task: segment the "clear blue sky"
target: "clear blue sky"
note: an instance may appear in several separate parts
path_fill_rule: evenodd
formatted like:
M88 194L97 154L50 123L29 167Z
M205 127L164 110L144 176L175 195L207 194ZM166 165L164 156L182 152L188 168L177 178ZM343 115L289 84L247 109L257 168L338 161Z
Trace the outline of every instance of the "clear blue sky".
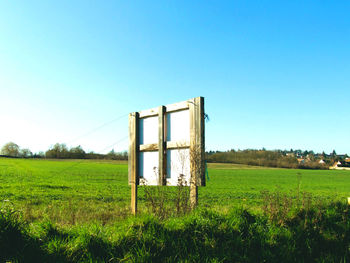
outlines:
M113 148L118 151L127 149L128 122L125 114L203 95L210 120L206 125L206 150L227 150L233 148L302 149L331 152L334 148L338 153L350 153L350 1L344 1L47 1L40 1L0 1L0 147L10 140L33 151L46 150L56 142L64 142L70 146L81 144L84 149L105 152L112 149L108 146L120 140ZM86 136L80 137L93 129L120 116L124 117Z

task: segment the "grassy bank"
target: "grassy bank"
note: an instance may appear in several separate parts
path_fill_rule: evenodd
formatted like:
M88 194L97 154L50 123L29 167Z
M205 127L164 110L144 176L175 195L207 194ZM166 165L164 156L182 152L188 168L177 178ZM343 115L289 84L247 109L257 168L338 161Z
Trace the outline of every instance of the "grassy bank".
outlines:
M298 209L276 221L268 214L254 214L244 209L234 209L225 214L204 209L198 210L184 217L162 220L149 216L142 216L106 226L96 223L66 227L57 227L49 221L37 222L31 225L21 221L17 214L6 211L0 212L0 261L25 262L282 262L339 262L350 262L350 231L349 212L348 207L343 203L334 203L327 206L319 206L308 209Z

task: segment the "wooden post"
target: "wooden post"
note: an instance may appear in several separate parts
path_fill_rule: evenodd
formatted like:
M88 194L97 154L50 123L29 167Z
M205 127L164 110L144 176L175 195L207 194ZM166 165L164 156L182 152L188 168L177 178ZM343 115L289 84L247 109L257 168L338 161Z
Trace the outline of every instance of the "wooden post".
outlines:
M205 185L205 178L204 147L204 97L198 97L194 98L189 107L190 113L190 171L191 175L190 184L190 203L192 209L196 207L198 203L198 185Z
M137 213L137 196L138 174L138 164L137 159L138 161L139 145L138 141L139 139L138 133L139 113L136 112L134 113L129 114L129 142L130 140L129 149L129 179L131 186L131 211L135 216Z
M204 97L199 97L194 100L196 100L196 104L198 105L196 114L197 118L196 123L196 142L199 152L199 156L200 160L199 163L200 167L199 172L199 180L198 184L202 186L205 186L206 182L205 177L205 123L204 116L205 118L204 105Z
M165 109L166 111L165 106L161 106L159 107L158 118L159 119L158 126L158 135L159 133L158 140L158 149L159 157L158 178L158 185L163 186L161 185L166 185L166 170L165 172L166 167L166 163L165 144Z

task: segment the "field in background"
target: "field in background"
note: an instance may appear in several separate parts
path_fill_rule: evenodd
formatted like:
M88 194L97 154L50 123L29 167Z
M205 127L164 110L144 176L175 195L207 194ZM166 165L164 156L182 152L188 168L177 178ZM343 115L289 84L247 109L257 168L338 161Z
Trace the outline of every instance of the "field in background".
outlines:
M17 210L21 211L26 221L32 221L48 219L61 225L72 225L97 221L105 224L129 217L130 189L127 179L127 162L123 161L64 160L12 159L0 158L0 194L1 206L12 206ZM292 196L300 195L304 192L311 193L314 199L323 201L344 200L349 195L350 171L277 169L273 168L266 168L242 165L208 163L208 170L207 187L199 187L199 207L207 207L221 211L226 211L233 207L242 206L253 211L261 210L262 203L262 191L287 193ZM144 187L139 187L139 208L142 213L147 211L145 200ZM175 187L166 188L171 194L175 194Z
M169 214L152 215L152 206L146 194L151 192L167 198L165 204L171 204L168 211L175 211L179 187L139 187L139 213L137 217L129 216L130 188L127 181L127 162L117 161L5 159L0 157L0 262L271 262L281 262L282 257L285 263L306 262L350 262L350 210L345 200L349 193L350 171L273 169L240 165L218 164L208 164L209 178L206 186L199 189L199 208L189 214L173 216Z

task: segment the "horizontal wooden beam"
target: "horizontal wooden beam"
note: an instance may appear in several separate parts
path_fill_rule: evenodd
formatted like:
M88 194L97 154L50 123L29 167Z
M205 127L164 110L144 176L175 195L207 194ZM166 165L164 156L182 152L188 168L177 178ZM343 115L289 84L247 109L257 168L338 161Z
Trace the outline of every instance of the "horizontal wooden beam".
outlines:
M172 149L189 148L190 146L190 142L186 141L168 141L166 144L166 148L168 149Z
M155 144L146 144L140 145L140 147L139 151L143 152L146 151L158 151L159 148L157 143L153 143Z
M177 103L164 106L166 107L166 111L167 113L170 112L178 111L183 110L189 109L189 101L184 101Z
M190 146L190 142L186 141L167 141L166 144L165 149L174 149L189 148ZM146 144L140 145L140 149L139 150L140 152L151 151L158 151L159 149L159 145L155 143L151 144Z
M139 118L143 118L155 116L158 116L158 106L157 108L147 109L149 110L144 110L139 112Z
M179 102L178 103L170 104L165 106L165 113L175 112L176 111L187 110L189 109L189 105L190 103L194 103L192 98L191 100ZM158 116L159 112L159 108L157 107L158 108L147 109L149 110L144 110L139 112L139 118L145 118L149 117Z

